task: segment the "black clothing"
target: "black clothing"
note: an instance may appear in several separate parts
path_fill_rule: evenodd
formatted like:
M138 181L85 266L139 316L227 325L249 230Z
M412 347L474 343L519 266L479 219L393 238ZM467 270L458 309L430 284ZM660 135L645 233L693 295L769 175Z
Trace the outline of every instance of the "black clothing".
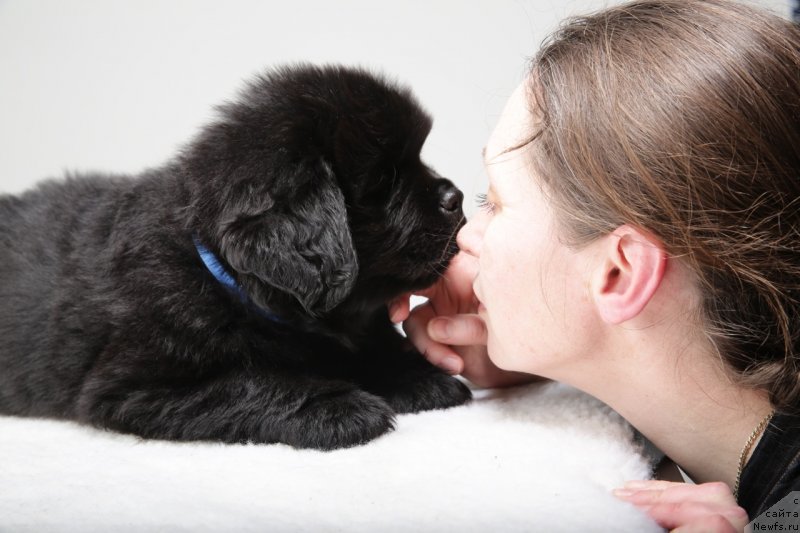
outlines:
M800 490L800 416L775 413L741 475L738 502L747 512L751 521L793 491Z

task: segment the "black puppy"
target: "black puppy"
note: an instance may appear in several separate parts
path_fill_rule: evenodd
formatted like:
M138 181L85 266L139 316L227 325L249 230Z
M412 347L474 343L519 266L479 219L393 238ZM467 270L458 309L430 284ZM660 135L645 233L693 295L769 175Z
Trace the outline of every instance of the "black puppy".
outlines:
M470 392L461 382L436 370L398 334L387 318L386 302L400 293L430 285L443 273L457 249L453 237L463 222L460 191L421 162L420 151L432 122L407 90L362 70L302 65L274 70L252 81L237 101L222 106L219 120L207 126L172 162L135 177L88 175L47 182L20 196L0 196L0 413L65 418L150 438L236 442L283 442L293 446L329 449L363 443L393 428L394 414L454 406L469 400Z

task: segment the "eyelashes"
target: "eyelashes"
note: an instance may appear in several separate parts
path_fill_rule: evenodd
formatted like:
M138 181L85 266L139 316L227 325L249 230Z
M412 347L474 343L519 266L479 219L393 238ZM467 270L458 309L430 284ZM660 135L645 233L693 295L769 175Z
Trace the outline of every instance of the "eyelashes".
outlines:
M489 214L493 214L495 209L495 204L489 201L486 193L480 193L482 194L477 194L475 198L477 206L481 209Z

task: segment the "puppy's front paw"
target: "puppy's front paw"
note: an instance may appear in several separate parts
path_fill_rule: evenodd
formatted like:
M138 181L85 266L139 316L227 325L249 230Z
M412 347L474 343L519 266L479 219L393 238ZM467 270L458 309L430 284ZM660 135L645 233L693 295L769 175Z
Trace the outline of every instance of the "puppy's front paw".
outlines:
M379 392L397 413L413 413L426 410L441 409L457 406L468 402L472 397L471 391L463 382L432 367L398 375L391 385L383 387L383 391Z
M279 440L297 448L312 448L326 450L350 447L363 444L385 433L394 429L394 411L384 399L364 391L356 389L334 393L322 394L309 399L300 410L293 415L290 424L291 432Z

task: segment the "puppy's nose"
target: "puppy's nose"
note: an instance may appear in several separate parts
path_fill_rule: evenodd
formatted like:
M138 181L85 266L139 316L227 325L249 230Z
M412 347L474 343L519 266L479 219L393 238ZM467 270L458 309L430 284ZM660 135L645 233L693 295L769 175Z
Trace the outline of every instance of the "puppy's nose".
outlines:
M460 211L463 199L463 193L450 182L444 179L439 188L440 194L440 208L447 214L453 214Z

